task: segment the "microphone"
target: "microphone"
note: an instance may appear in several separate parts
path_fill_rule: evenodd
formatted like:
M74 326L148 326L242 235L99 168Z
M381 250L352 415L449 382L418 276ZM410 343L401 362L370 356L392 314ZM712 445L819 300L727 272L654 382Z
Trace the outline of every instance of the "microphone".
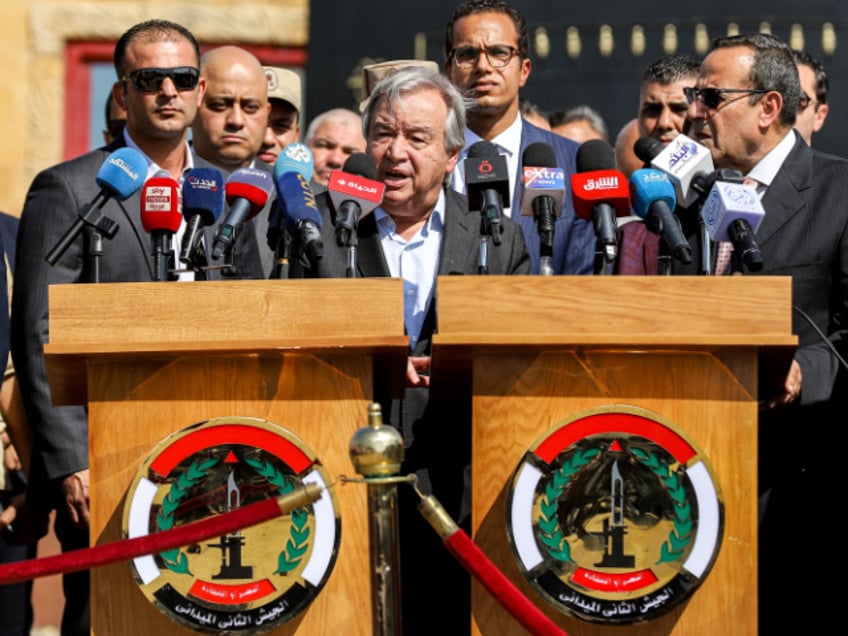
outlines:
M224 205L224 181L223 174L216 168L193 168L185 176L182 195L183 199L183 216L186 221L186 227L181 246L180 261L190 265L196 263L198 248L202 235L202 228L214 225L222 213Z
M592 221L596 237L596 254L595 273L599 274L605 271L604 264L614 261L617 252L616 217L630 215L630 194L625 176L615 168L616 164L613 148L606 141L595 139L583 143L578 149L576 160L577 172L571 175L572 197L576 215L583 219Z
M179 183L169 176L157 176L147 179L142 189L141 204L141 219L144 230L152 236L152 251L154 262L154 281L163 281L168 279L169 258L172 251L172 238L174 234L180 227L182 220L182 208Z
M700 214L711 239L715 241L728 241L733 244L734 254L739 254L746 267L753 272L759 272L763 267L763 261L759 246L754 239L754 235L764 217L765 212L755 188L751 186L734 182L716 181L709 193Z
M96 182L100 190L93 200L82 208L77 219L45 257L47 263L53 266L76 238L87 224L109 238L113 238L118 229L118 223L101 214L101 210L110 198L122 202L141 190L147 171L147 161L140 152L132 148L125 147L116 150L107 157L96 174Z
M362 152L351 154L346 161L341 171L335 170L331 171L328 184L328 191L336 213L336 226L335 230L337 244L341 247L351 246L356 233L356 228L360 218L372 212L382 201L385 185L375 180L376 176L376 164L370 156Z
M710 150L681 133L665 147L653 138L641 138L634 143L634 152L637 157L653 168L665 172L674 187L677 203L688 209L702 194L697 187L698 180L713 172L714 166Z
M469 147L464 166L467 196L470 210L481 210L481 234L490 235L495 246L501 245L501 220L505 201L510 201L508 164L506 158L499 153L495 145L486 141L480 141Z
M544 274L553 273L550 261L552 254L556 218L560 216L565 192L565 179L563 169L557 167L555 154L553 148L545 142L534 142L526 147L522 156L522 181L523 193L521 199L521 215L534 217L540 239L540 253L547 262L547 267L542 268Z
M673 257L685 264L691 263L691 249L673 212L676 204L675 190L670 180L663 171L653 169L638 169L631 175L630 184L632 207L634 213L645 221L648 228L655 233L661 234Z
M276 181L277 193L277 203L285 220L285 227L289 234L297 239L297 243L305 254L311 267L316 270L318 261L323 257L324 249L322 238L322 218L317 206L312 190L307 178L303 174L293 171L288 171L282 173Z
M235 241L239 227L260 212L265 205L273 189L273 184L271 175L265 171L253 168L240 168L232 173L225 184L225 197L230 209L217 231L214 239L212 257L217 260L226 252L230 252Z
M288 145L282 150L274 164L273 177L274 183L278 184L280 178L284 173L293 172L301 174L308 183L312 178L314 170L314 157L309 147L301 143L297 142ZM279 257L284 243L283 230L285 222L283 217L284 212L278 202L270 210L269 222L266 236L267 244Z

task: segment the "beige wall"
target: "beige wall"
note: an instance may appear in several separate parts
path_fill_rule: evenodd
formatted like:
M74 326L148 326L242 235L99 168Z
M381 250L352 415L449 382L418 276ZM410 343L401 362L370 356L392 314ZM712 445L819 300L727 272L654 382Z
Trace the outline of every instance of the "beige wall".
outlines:
M162 18L175 21L189 28L200 42L221 42L295 46L305 46L308 38L308 0L199 0L130 2L62 0L2 0L0 11L0 54L6 74L0 82L0 137L3 147L0 157L0 210L16 215L20 214L29 184L37 172L62 160L64 113L64 47L67 39L116 39L133 24L151 18Z

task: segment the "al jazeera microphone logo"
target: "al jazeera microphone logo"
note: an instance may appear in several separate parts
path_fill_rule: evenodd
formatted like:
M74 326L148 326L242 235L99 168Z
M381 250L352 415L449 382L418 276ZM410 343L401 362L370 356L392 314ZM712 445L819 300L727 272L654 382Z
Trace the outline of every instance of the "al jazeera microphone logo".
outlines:
M192 630L216 634L260 634L291 620L307 608L325 585L335 564L341 537L339 506L333 491L324 489L331 480L314 454L301 439L277 424L253 418L232 417L209 420L188 427L164 439L139 468L128 494L123 517L124 535L131 538L167 530L269 498L285 495L306 484L318 484L324 491L320 499L291 513L205 542L133 559L131 566L136 580L146 598L167 617Z

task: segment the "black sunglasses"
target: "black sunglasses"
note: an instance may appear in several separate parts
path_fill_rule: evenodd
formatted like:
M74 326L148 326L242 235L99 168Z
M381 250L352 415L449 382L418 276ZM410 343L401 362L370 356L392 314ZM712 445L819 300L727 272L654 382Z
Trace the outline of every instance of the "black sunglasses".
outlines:
M192 90L198 85L199 77L199 71L196 67L182 66L170 68L143 68L132 71L125 76L121 81L131 81L136 90L143 92L156 92L160 90L165 78L170 77L177 89L181 91Z
M797 110L802 111L806 109L810 104L814 102L814 100L804 92L802 92L798 102Z
M764 89L734 89L714 88L710 87L704 88L686 87L683 89L688 103L691 105L697 100L701 102L704 106L710 109L716 109L722 103L722 94L764 94L771 91Z

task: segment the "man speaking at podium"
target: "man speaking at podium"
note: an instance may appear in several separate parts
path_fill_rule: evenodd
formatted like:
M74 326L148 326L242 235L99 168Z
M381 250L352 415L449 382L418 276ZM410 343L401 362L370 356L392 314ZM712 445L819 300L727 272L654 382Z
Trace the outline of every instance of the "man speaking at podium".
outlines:
M435 495L457 522L463 521L463 497L467 492L471 429L470 394L447 405L429 399L431 341L437 322L437 275L476 274L479 261L481 212L469 211L466 197L444 187L464 143L465 112L462 97L446 78L429 69L408 67L384 78L373 91L363 117L367 154L376 164L376 179L386 187L380 206L359 218L356 276L403 278L405 327L410 339L406 386L401 400L380 396L385 420L400 430L406 447L403 474L416 473L423 492ZM461 566L449 555L438 536L416 510L417 497L409 487L399 489L402 609L404 634L431 634L444 627L445 616L470 621L470 580ZM339 212L330 203L335 184L331 174L329 191L315 198L322 213L324 254L317 267L303 273L309 277L346 277L346 253L335 238ZM503 218L500 245L489 248L488 269L490 274L530 274L530 262L519 226ZM438 597L439 612L425 599ZM345 166L360 156L352 155Z
M755 234L764 263L760 274L792 276L793 330L800 342L788 375L763 400L759 421L760 531L760 633L770 634L801 627L806 631L823 616L817 614L824 586L839 557L832 552L833 540L818 511L808 504L839 487L843 477L837 474L838 458L832 454L831 436L845 426L845 371L829 345L843 350L848 311L848 160L812 151L794 129L800 93L799 77L790 47L770 34L754 33L717 39L702 64L696 87L689 91L690 136L710 149L716 168L731 168L756 181L765 215Z

